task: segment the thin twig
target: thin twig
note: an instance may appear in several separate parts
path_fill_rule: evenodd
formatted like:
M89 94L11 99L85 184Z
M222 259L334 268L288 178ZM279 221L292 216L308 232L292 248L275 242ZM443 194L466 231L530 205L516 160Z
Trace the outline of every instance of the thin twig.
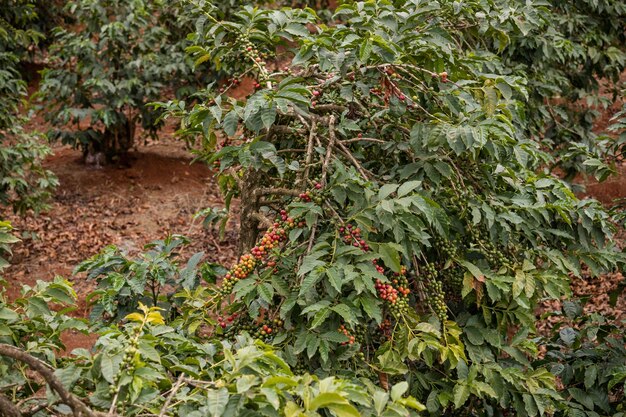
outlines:
M305 162L305 170L302 179L302 189L306 188L306 185L308 180L310 167L312 160L314 147L314 143L316 132L317 124L314 119L311 124L307 147L307 152Z
M254 191L254 198L256 198L267 195L278 195L297 196L301 193L296 190L280 187L274 188L260 188Z
M34 406L27 410L22 413L23 417L29 417L34 415L40 411L53 406L57 404L59 402L54 402L50 404L46 402L43 403L35 406Z
M183 383L184 381L185 374L181 373L172 389L171 390L159 414L159 417L164 417L167 411L167 409L171 401L175 394Z
M348 139L340 141L341 143L346 144L352 143L355 142L370 142L379 143L383 144L388 142L385 141L380 139L365 137L362 137L358 138Z
M306 130L302 128L299 128L287 125L272 125L272 129L274 133L280 133L291 134L293 133L302 134L306 132Z
M330 162L332 154L332 150L336 141L335 126L335 116L331 115L329 119L329 140L324 161L322 168L321 177L321 184L323 188L326 184L326 178L327 174L328 166Z
M338 144L342 151L344 151L344 155L350 160L357 170L364 179L369 181L369 178L365 171L360 164L343 143L339 142L338 143Z
M347 110L348 110L348 108L344 106L332 104L326 104L322 105L318 105L310 108L311 112L318 113L324 113L337 112L342 113Z
M283 153L301 153L306 152L306 149L290 148L286 148L288 149L282 149L277 151L278 154Z
M107 414L107 416L113 416L115 412L116 408L116 406L120 391L119 387L117 387L115 391L115 393L111 403L111 405Z

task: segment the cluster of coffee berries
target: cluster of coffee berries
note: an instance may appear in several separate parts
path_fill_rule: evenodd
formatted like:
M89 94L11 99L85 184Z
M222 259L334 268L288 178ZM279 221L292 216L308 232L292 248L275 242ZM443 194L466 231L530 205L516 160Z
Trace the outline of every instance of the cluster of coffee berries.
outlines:
M408 297L411 292L408 286L408 281L406 277L407 270L403 266L400 273L395 273L389 283L385 283L378 279L374 285L380 298L386 301L391 312L395 314L401 314L407 311L409 307L408 301Z
M350 224L348 224L339 228L339 233L342 234L342 238L345 244L351 245L355 247L359 248L366 252L370 250L370 248L366 241L363 238L362 240L361 229Z
M384 319L378 327L378 330L385 340L387 340L391 337L392 331L392 324L390 320L388 319Z
M313 201L318 204L322 204L323 200L322 195L320 191L323 188L321 183L316 183L313 190L308 190L304 192L299 194L295 201L309 202Z
M347 341L342 342L341 345L352 345L356 342L356 337L352 334L350 332L343 324L339 327L338 331L348 337L349 340Z
M304 202L311 202L313 197L312 193L309 191L305 191L307 192L301 193L299 194L298 198Z
M296 224L294 219L288 216L288 214L286 210L281 210L279 213L281 219L283 223L282 222L282 227L286 229L290 229L294 228Z
M224 329L229 325L233 323L237 318L239 314L235 312L235 313L232 314L224 317L225 316L218 316L217 319L218 325L223 329Z
M443 272L444 289L451 294L448 295L460 295L463 287L464 270L459 267L454 267L448 269Z
M257 245L251 249L251 253L258 261L268 256L269 252L274 248L287 239L287 233L285 228L280 227L280 223L274 223L273 226L268 229L267 230L259 241Z
M498 250L490 241L486 240L481 240L480 244L481 248L481 252L485 258L496 271L502 268L511 269L513 268L513 264L502 251Z
M222 295L227 295L231 293L232 289L237 281L244 279L253 271L256 265L256 261L252 254L245 254L240 257L239 262L233 266L230 270L224 277L221 287L221 291Z
M267 341L271 339L271 336L277 332L284 325L283 321L277 318L272 320L269 319L261 322L254 321L245 316L240 316L228 329L229 334L235 335L245 331L250 334L253 338Z
M454 258L457 253L457 247L456 243L442 238L438 236L435 240L435 244L439 251L444 257L446 259Z
M395 78L398 79L402 78L401 75L396 72L393 68L389 67L387 67L385 71L391 78Z
M221 286L221 294L224 296L230 294L236 282L247 277L262 260L267 258L272 250L277 247L280 243L287 240L287 232L296 226L300 227L304 227L304 222L296 222L293 218L289 217L288 212L284 209L279 212L280 221L274 223L264 234L256 246L252 248L250 253L242 255L238 263L232 267L225 276ZM269 260L265 263L260 264L274 267L277 263L273 260ZM319 188L316 185L316 189L321 188L321 184Z
M396 289L390 284L384 283L380 280L377 280L375 286L378 293L378 297L392 304L396 303L399 297L399 293L397 289Z
M120 372L116 373L113 377L113 382L109 388L109 394L112 396L116 394L119 390L119 382L122 376L124 371L131 375L135 367L135 360L138 354L139 356L138 343L138 339L140 331L140 327L138 325L136 328L136 333L135 337L129 340L129 345L126 349L124 353L122 361L120 367Z
M372 263L377 271L378 272L383 275L385 274L385 271L383 267L378 264L378 260L373 258Z
M316 106L318 102L317 101L321 95L321 91L319 90L313 90L312 93L313 98L311 102L311 106L314 107Z
M257 49L253 43L248 40L244 41L244 54L250 59L258 64L259 66L264 67L266 63L263 58L265 58L267 54L262 53Z
M291 368L294 375L302 375L308 372L309 372L309 368L305 362L304 360L298 360L298 362L293 366Z
M442 282L438 280L438 273L436 268L432 263L428 263L423 267L424 273L424 284L428 294L428 303L442 323L448 319L447 313L447 306L445 302L445 295Z
M514 269L514 264L506 255L504 251L498 249L480 229L472 229L470 233L472 239L475 245L478 247L479 251L487 261L493 269L498 270L502 268L510 269Z

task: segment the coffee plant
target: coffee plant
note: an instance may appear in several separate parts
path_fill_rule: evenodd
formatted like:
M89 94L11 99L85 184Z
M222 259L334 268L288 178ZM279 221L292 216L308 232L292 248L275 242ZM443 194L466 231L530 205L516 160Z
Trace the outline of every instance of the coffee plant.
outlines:
M583 310L581 304L566 300L561 316L571 322L563 321L554 327L552 336L544 344L547 350L543 358L537 362L534 366L551 366L551 372L560 379L566 400L562 407L555 415L590 416L606 415L613 416L623 416L625 412L624 382L626 381L626 341L623 330L623 325L597 314L582 315Z
M163 96L167 89L175 89L191 76L191 65L186 59L180 33L171 33L165 23L173 24L180 2L175 2L167 7L159 0L118 1L78 0L66 4L65 8L78 25L75 29L59 28L55 29L55 42L50 48L52 68L44 70L39 94L46 106L46 118L57 128L49 133L51 139L82 148L90 161L99 164L121 157L134 146L137 129L141 128L150 135L154 136L162 124L158 120L159 112L146 104Z
M19 239L12 234L13 228L10 222L4 221L0 221L0 271L9 265L8 261L4 257L12 254L11 250L10 245L19 241Z
M514 24L506 34L511 37L510 45L504 46L499 37L491 49L501 48L504 64L512 74L522 75L528 79L527 118L525 126L531 136L552 152L556 159L551 166L571 178L578 172L592 173L599 179L604 179L614 171L612 164L606 164L606 158L615 158L613 143L611 138L594 130L595 122L603 111L617 98L622 84L620 77L626 66L626 37L623 23L626 18L626 2L605 0L583 0L572 2L550 1L525 6L531 11L521 18L514 18ZM485 42L482 36L473 38Z
M486 46L470 42L470 30L509 48L508 28L533 22L533 6L515 8L515 3L461 4L450 2L399 2L350 2L337 7L332 26L319 24L314 11L286 8L279 10L244 7L229 20L223 20L207 6L207 22L193 39L205 41L189 49L196 60L218 62L231 72L220 88L205 91L206 101L187 108L184 102L168 102L160 106L182 118L182 129L189 135L200 135L204 149L200 159L220 168L220 184L227 197L241 195L241 240L244 253L216 287L201 288L202 295L187 292L188 299L206 299L205 312L183 315L182 322L199 322L205 316L219 317L213 332L230 338L244 330L282 348L290 365L317 370L324 375L360 375L385 386L402 381L433 415L545 415L560 410L562 397L550 367L532 367L539 354L534 331L537 300L568 297L570 276L580 276L584 269L596 274L622 266L625 257L611 241L614 228L610 215L594 200L578 200L567 183L550 174L550 166L558 162L524 127L529 121L529 81L523 72L514 73ZM246 76L256 77L256 90L240 101L228 95L236 80Z
M145 252L135 259L111 245L91 258L84 261L75 268L74 274L86 272L87 278L97 281L98 288L89 294L87 300L91 305L91 319L95 322L103 323L120 321L129 314L137 310L140 303L152 307L158 307L169 312L168 316L176 315L177 307L175 297L178 292L185 289L190 290L197 288L201 281L215 282L216 271L222 271L217 265L205 263L198 267L204 255L201 251L191 257L183 268L179 267L180 250L190 242L182 236L174 235L159 241L155 241L145 246Z
M34 288L26 288L24 296L11 303L0 296L0 416L42 415L123 416L155 416L174 415L197 416L236 416L259 413L266 415L299 415L324 416L328 413L340 416L356 417L361 415L414 416L425 407L406 394L408 386L405 382L393 385L390 394L370 383L333 377L321 378L308 374L294 374L279 353L269 346L241 336L232 342L209 341L189 336L166 322L158 307L149 307L139 304L138 311L127 316L123 325L106 329L100 335L93 350L76 349L62 357L56 357L56 351L64 348L59 335L68 330L86 332L86 323L66 315L74 306L76 295L68 281L58 279L50 283L39 282ZM58 313L47 308L50 302L64 307Z
M50 149L41 143L36 134L24 132L22 126L23 120L17 114L26 93L26 86L19 71L19 61L21 52L38 41L40 34L31 28L23 30L22 25L27 26L33 16L13 4L14 8L0 8L0 95L2 99L0 103L0 204L11 207L17 212L23 214L30 210L38 211L46 207L45 201L58 182L51 172L43 168L41 164L44 158L50 154Z

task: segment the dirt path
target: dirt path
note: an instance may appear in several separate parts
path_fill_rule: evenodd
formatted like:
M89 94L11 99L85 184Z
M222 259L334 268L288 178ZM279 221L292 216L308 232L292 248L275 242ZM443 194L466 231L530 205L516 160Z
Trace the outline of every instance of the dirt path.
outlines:
M233 260L236 235L232 226L224 242L219 242L217 234L202 227L201 218L193 222L193 214L202 208L223 206L218 187L213 182L213 174L203 163L191 164L191 156L182 149L181 143L170 140L147 147L143 147L133 155L137 159L130 168L107 167L99 169L86 167L80 160L80 152L65 147L56 150L55 155L46 161L46 166L58 176L60 183L48 212L36 217L21 218L6 212L0 213L0 217L10 220L19 233L23 233L22 242L15 245L11 266L3 273L13 290L21 284L32 284L38 279L49 280L58 274L71 279L71 271L78 263L111 244L116 245L132 253L138 253L147 242L165 237L169 233L183 234L192 239L192 244L186 249L187 254L204 251L208 261L227 263ZM76 289L81 293L93 284L75 278Z

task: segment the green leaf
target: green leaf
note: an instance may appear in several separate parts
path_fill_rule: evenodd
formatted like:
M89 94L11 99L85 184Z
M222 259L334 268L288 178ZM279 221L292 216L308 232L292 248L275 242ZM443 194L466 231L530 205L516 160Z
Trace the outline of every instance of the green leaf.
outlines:
M208 389L206 394L207 396L207 407L209 412L212 417L221 417L225 411L228 401L229 397L228 388L221 388L219 389Z
M387 243L383 243L378 245L378 252L386 266L395 272L401 272L401 264L400 255L397 249L395 244Z
M408 388L408 384L405 380L394 385L391 390L391 398L393 401L397 401L407 392Z
M238 126L239 117L236 111L234 110L228 113L224 118L222 123L224 132L229 136L234 136L237 130Z
M427 408L422 403L418 402L415 398L411 397L407 397L398 401L401 404L414 409L421 412L422 411L426 411Z
M327 308L323 308L316 313L312 322L311 321L310 329L314 329L318 327L324 323L329 316L331 312L331 309Z
M350 307L344 304L340 304L333 306L331 309L342 317L346 323L351 323L357 320L356 319L356 318Z
M398 188L397 194L398 198L404 197L413 191L417 188L421 187L422 181L408 181L404 183Z
M330 392L324 392L326 393L321 393L312 400L309 407L310 410L314 411L320 408L328 406L330 404L344 404L348 401L338 393Z
M456 384L453 390L453 398L454 404L456 409L458 409L466 402L469 397L470 393L470 387L466 384Z
M342 282L342 273L334 267L330 267L326 272L326 274L329 279L329 281L333 287L334 288L339 292L341 292Z
M361 415L355 407L348 403L344 404L331 404L326 407L333 412L337 417L361 417Z
M106 354L102 352L100 363L102 376L104 377L106 381L113 385L114 382L114 377L119 371L119 359Z
M262 299L268 303L269 304L271 303L274 295L274 290L273 286L269 283L263 283L257 287L257 290Z
M362 63L366 63L368 60L371 54L372 50L372 41L369 39L365 39L361 44L359 50L359 59Z
M591 389L594 385L598 374L598 370L596 365L591 365L586 368L584 378L584 384L586 388Z
M398 185L396 184L384 184L380 189L378 195L379 200L384 200L398 189Z
M379 324L382 322L382 312L377 300L370 296L362 296L359 300L361 305L368 316L373 319Z
M495 89L491 87L483 87L484 97L484 102L485 112L488 116L492 116L495 112L498 102L498 98L497 93Z
M272 126L276 118L277 112L276 113L276 108L274 106L270 106L270 107L262 109L260 112L261 114L261 119L263 126L267 129Z
M304 294L317 284L321 278L322 274L320 271L312 271L305 277L300 288L300 295Z

